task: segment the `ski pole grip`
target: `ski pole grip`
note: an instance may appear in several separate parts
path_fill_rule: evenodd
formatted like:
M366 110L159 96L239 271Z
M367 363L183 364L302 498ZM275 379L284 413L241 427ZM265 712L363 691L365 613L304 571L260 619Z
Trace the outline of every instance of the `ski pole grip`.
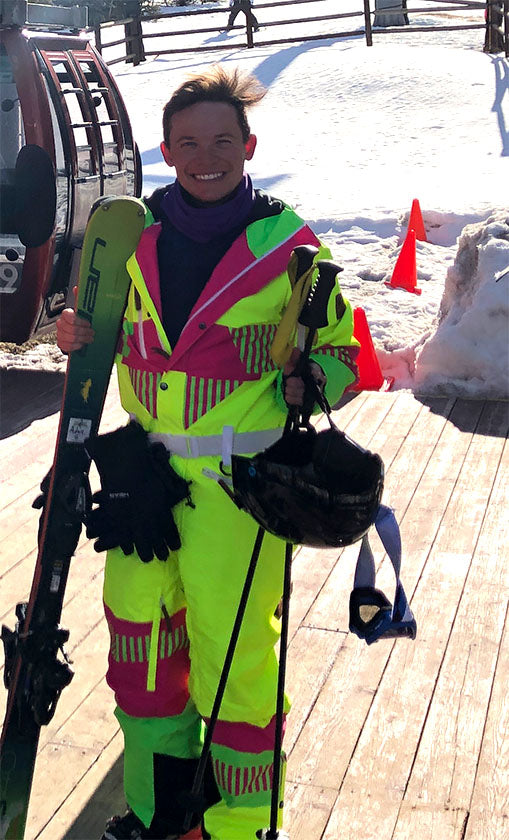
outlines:
M295 274L295 282L296 282L311 269L314 259L318 253L318 248L311 245L299 245L294 248L293 252L297 260L297 264Z
M328 302L331 294L336 284L336 276L344 269L330 260L320 260L317 262L318 272L318 277L301 312L300 323L315 330L328 324L327 314Z
M297 246L292 252L287 268L288 277L292 291L287 305L276 331L270 350L271 358L277 366L283 368L289 359L295 343L295 334L300 313L308 294L314 270L314 259L318 253L318 249L311 245Z

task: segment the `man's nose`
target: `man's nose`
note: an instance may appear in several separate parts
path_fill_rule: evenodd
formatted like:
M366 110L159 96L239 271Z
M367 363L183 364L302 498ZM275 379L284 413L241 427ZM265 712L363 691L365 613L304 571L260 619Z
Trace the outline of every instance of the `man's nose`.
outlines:
M215 157L217 153L214 145L210 144L211 145L205 144L198 147L197 152L197 157L202 160L206 160L211 159Z

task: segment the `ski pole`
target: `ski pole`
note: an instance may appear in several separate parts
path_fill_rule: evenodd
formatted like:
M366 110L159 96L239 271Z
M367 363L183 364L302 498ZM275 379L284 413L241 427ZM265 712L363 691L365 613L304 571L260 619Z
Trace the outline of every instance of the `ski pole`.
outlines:
M286 673L291 585L291 568L293 548L292 543L286 543L285 554L284 582L282 606L280 648L278 677L273 765L273 779L271 795L270 827L257 832L258 840L282 840L286 835L278 831L279 796L281 772L281 759L283 735L284 703ZM294 375L305 376L307 363L317 329L327 324L327 311L328 301L335 284L335 278L341 269L331 261L322 260L317 263L319 272L314 286L310 288L298 318L298 324L309 328ZM330 410L326 399L311 376L306 377L315 388L317 401L324 410ZM298 419L298 408L289 411L284 433L290 432Z
M286 543L285 552L284 582L282 606L280 648L278 677L273 765L273 779L271 795L270 827L257 832L258 840L284 840L278 829L279 795L281 772L281 759L283 735L284 700L286 673L291 585L291 568L293 549L292 543ZM313 287L309 291L299 316L298 323L309 328L306 339L296 370L302 376L308 359L317 329L327 324L327 306L329 297L334 286L336 275L341 269L330 261L318 261L319 272L318 277ZM285 433L295 422L295 412L290 410ZM317 398L326 402L316 386Z
M292 543L286 543L285 552L284 582L282 606L280 648L278 677L275 733L273 763L273 778L271 796L270 827L257 832L257 837L261 840L282 840L286 836L279 832L277 827L279 807L279 796L281 772L281 761L283 734L284 704L289 622L289 611L291 591L291 567L293 551Z
M301 346L301 354L293 371L290 375L300 377L304 380L305 384L315 392L315 400L323 411L331 411L325 396L316 383L309 369L308 362L313 343L318 329L327 325L327 311L329 298L334 288L337 274L343 269L329 260L321 260L317 262L318 275L314 285L310 287L305 301L301 309L298 319L298 325L307 329L307 334ZM289 411L283 434L287 434L299 427L299 418L302 425L308 425L310 412L305 416L298 406L292 406Z

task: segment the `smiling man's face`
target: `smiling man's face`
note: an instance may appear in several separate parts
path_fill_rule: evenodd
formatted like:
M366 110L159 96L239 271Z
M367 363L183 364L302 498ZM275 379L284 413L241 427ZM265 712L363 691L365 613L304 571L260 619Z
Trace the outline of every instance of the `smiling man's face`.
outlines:
M244 142L236 110L232 104L221 102L206 101L194 104L172 115L168 147L163 141L160 148L168 166L175 167L178 180L182 187L198 200L213 203L221 200L235 189L242 177L244 169L244 162L252 158L256 145L256 137L252 135Z

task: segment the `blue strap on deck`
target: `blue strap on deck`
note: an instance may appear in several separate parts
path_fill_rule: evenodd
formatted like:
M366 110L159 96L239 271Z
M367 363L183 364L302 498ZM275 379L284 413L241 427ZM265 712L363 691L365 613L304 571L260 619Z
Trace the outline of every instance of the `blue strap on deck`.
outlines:
M381 590L375 588L376 572L374 559L367 534L363 537L356 568L353 590L350 597L350 612L349 629L369 645L383 638L407 637L415 640L417 628L416 621L410 608L400 579L401 557L401 540L400 531L392 509L381 504L374 524L387 554L392 563L396 580L394 603L393 605Z

